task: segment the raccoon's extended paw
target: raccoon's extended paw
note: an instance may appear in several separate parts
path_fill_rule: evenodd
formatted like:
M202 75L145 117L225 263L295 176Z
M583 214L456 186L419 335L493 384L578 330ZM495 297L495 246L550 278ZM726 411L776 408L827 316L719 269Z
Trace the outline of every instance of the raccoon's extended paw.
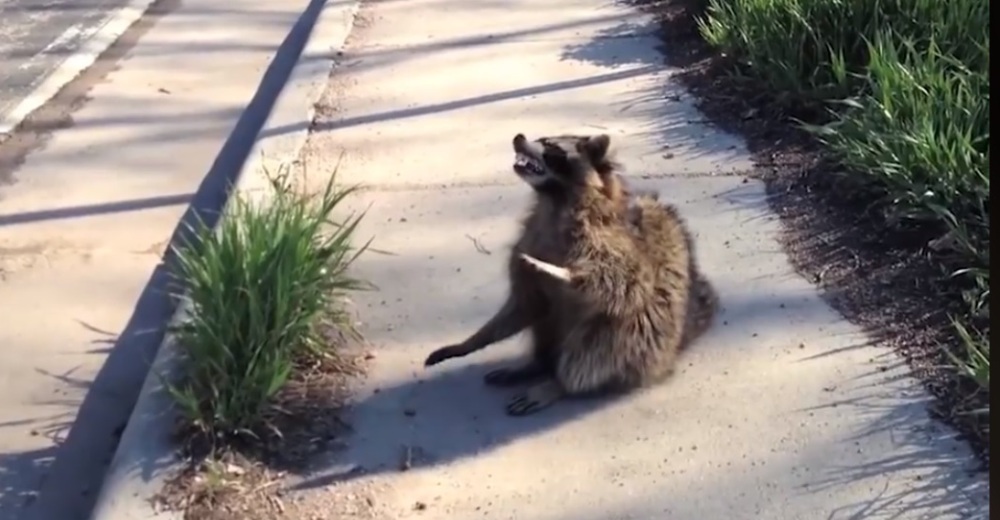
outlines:
M521 253L520 256L526 263L538 271L549 275L557 279L569 282L572 278L572 274L570 270L566 268L557 266L537 259L527 254Z
M561 386L555 380L551 380L534 385L524 392L516 395L510 400L506 406L506 411L508 415L515 416L522 416L532 414L548 407L563 397L564 393Z
M459 357L464 355L464 351L461 347L461 345L452 345L440 348L432 352L426 359L424 365L427 367L432 366L454 357Z

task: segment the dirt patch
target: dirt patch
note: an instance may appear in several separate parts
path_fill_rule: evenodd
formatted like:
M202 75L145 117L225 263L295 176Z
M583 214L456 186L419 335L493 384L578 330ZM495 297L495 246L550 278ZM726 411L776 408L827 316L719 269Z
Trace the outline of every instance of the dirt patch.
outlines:
M717 127L745 137L755 164L754 176L765 182L771 206L783 223L782 243L797 271L822 288L825 299L849 320L864 328L874 339L895 348L936 399L929 413L955 427L970 443L986 468L989 460L988 418L967 412L988 405L989 396L970 381L955 375L940 345L959 347L948 314L965 310L961 295L964 288L953 280L944 282L940 255L931 255L930 243L943 235L941 228L889 226L875 199L848 186L839 167L826 157L818 142L792 123L796 119L816 124L826 122L821 107L804 107L787 98L769 92L765 86L731 74L738 64L710 48L700 36L695 19L703 14L708 0L625 0L640 9L655 15L660 22L665 57L671 65L682 68L679 78L698 100L698 106Z
M182 434L188 464L169 480L164 488L152 501L157 510L182 511L184 520L255 520L328 518L328 512L314 511L289 489L290 475L309 473L318 455L333 452L344 445L344 437L351 431L343 417L352 382L364 376L367 363L373 357L358 339L331 326L324 333L336 346L337 356L311 357L297 361L291 377L271 405L262 424L251 434L228 439L224 449L215 448L213 440ZM338 503L353 501L354 497L346 497Z

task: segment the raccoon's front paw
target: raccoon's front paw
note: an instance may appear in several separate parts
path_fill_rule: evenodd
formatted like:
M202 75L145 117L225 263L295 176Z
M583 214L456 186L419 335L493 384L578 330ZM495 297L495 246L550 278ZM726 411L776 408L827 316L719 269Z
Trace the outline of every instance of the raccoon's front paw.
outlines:
M460 345L452 345L440 348L432 352L426 359L424 365L427 367L435 365L451 358L463 355L463 353Z

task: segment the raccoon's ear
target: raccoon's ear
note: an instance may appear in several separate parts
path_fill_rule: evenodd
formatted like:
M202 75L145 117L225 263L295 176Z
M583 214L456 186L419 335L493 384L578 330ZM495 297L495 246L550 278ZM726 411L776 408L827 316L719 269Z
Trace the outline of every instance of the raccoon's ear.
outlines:
M606 134L600 134L598 135L589 137L582 145L585 152L592 162L597 163L602 162L607 156L610 145L610 137Z

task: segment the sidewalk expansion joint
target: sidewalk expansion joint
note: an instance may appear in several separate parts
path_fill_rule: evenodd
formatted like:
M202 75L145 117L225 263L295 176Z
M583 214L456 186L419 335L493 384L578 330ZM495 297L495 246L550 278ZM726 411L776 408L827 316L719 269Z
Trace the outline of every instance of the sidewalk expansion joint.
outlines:
M394 192L486 188L518 186L523 184L510 174L507 180L487 181L462 181L435 183L404 183L378 184L362 184L357 191L370 192ZM626 178L631 181L673 179L693 179L749 176L752 170L748 169L739 169L730 171L714 172L694 172L651 174L625 174Z

